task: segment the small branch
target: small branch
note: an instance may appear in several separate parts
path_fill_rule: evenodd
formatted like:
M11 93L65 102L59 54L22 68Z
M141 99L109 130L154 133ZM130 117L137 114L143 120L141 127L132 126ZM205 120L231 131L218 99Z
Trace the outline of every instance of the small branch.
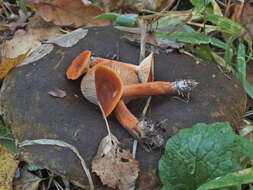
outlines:
M225 12L225 16L228 17L229 15L228 16L231 5L231 0L228 0L227 6Z
M139 26L141 30L140 48L140 52L139 63L145 58L146 44L146 40L147 26L147 22L143 19L139 19Z

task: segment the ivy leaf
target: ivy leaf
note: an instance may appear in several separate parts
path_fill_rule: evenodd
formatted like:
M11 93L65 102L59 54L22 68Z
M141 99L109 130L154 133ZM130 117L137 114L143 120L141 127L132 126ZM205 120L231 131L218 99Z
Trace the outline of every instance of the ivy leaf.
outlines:
M253 144L247 140L241 140L233 131L228 122L223 123L216 123L208 125L203 123L197 124L190 129L182 129L179 133L168 140L166 146L165 153L159 161L159 172L161 180L164 186L163 189L182 190L186 189L191 190L195 190L201 185L214 178L227 175L228 173L240 171L242 168L240 161L240 157L249 155L252 152L245 152L245 149L253 146Z

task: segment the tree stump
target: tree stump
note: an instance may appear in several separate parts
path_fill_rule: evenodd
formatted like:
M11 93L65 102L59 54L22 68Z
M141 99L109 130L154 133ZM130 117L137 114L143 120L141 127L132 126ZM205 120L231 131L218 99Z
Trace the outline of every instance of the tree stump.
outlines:
M89 166L97 151L99 143L107 134L105 124L99 108L85 99L82 95L80 89L80 80L75 81L67 80L65 73L67 68L78 54L86 49L91 50L94 55L106 58L111 58L115 55L119 56L120 61L138 64L139 56L139 49L131 45L121 38L123 33L111 27L104 28L90 28L87 36L72 48L55 47L51 53L37 62L12 70L5 79L1 91L0 104L2 113L6 123L11 127L15 139L19 142L26 140L40 139L45 138L62 140L76 147ZM168 81L174 81L180 79L194 79L200 83L193 91L191 100L188 104L166 95L153 97L147 117L155 121L159 121L163 119L168 119L168 129L166 135L166 139L181 129L190 127L199 122L211 123L221 121L229 121L235 128L241 121L241 114L245 111L246 96L242 87L238 80L234 77L230 80L218 69L214 63L207 63L196 64L193 59L185 55L174 53L167 54L161 53L155 56L155 80ZM89 187L87 178L77 157L69 149L53 146L34 145L25 147L22 155L22 159L65 176L74 183L85 188ZM139 162L141 171L136 185L138 189L154 189L160 186L157 167L162 152L161 148L147 153L139 145L136 158ZM132 137L121 127L112 114L108 118L112 133L121 141L125 142ZM127 106L137 117L141 115L146 99L132 100ZM66 91L67 96L61 99L49 96L47 92L58 88ZM97 189L104 189L98 177L93 174L93 178Z

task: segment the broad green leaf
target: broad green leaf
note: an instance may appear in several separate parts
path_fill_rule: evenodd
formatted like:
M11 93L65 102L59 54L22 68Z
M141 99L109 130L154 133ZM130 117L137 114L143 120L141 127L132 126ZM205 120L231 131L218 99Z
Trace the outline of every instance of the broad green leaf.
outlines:
M253 143L248 140L245 138L241 136L237 136L237 140L236 138L237 143L239 146L241 152L245 155L252 160L253 160Z
M226 49L226 44L220 40L216 38L195 32L175 32L171 34L167 34L166 32L157 32L154 34L158 37L159 37L171 40L176 40L180 42L188 43L196 45L196 44L200 45L201 44L211 44L217 47L224 49Z
M225 187L235 186L238 185L252 183L253 181L253 168L249 168L237 172L229 173L228 174L224 176L218 177L200 186L197 190L204 190L215 189Z
M211 14L207 14L205 18L210 22L218 26L217 30L219 30L225 33L236 34L237 34L241 31L243 31L243 29L240 24L237 23L223 16Z
M227 64L231 65L232 63L233 52L232 45L234 41L235 40L241 36L237 34L233 34L235 35L230 36L226 43L225 58L226 65Z
M4 146L10 150L14 153L17 153L18 151L18 149L16 148L14 140L11 132L9 128L4 126L1 126L0 124L0 144Z
M95 17L95 19L115 19L120 16L120 14L112 12L108 13L101 14Z
M196 125L189 129L183 129L178 133L167 141L165 152L159 162L159 172L161 181L164 186L163 189L184 190L195 190L201 185L214 178L225 175L231 172L241 171L242 167L240 164L240 157L244 155L242 152L237 136L233 131L228 122L223 123L216 123L208 125L203 123L196 124Z
M123 26L134 26L136 22L136 20L138 16L137 14L123 14L125 15L121 15L116 18L116 23Z

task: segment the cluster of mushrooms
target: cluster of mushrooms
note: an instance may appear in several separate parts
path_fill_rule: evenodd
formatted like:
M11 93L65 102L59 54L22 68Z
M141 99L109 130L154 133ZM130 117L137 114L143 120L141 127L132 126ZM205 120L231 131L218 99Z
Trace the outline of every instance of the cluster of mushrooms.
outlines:
M126 105L131 99L147 96L166 94L182 95L188 97L193 88L197 86L198 83L193 80L181 80L173 82L157 81L152 82L151 70L154 58L154 54L152 51L138 66L131 64L118 61L91 56L91 51L85 50L75 58L67 70L66 74L68 79L77 80L81 75L85 74L82 79L81 84L81 91L85 98L98 106L98 101L107 117L112 111L119 122L134 138L141 142L147 137L147 132L145 122L140 122L128 109Z

